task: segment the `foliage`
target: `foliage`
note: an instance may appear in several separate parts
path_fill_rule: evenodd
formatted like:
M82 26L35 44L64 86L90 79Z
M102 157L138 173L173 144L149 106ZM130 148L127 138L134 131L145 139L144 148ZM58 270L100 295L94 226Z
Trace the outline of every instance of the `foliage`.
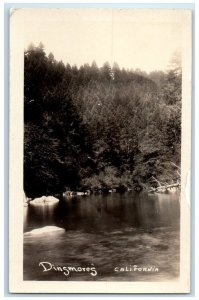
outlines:
M27 195L32 197L41 195L58 193L66 189L89 189L93 190L126 189L134 185L151 183L153 176L168 181L176 171L170 162L180 165L181 121L181 74L177 68L166 73L162 72L154 72L149 75L139 70L135 72L122 69L115 63L112 69L107 61L100 69L94 61L91 66L86 64L78 68L55 60L52 53L46 56L43 45L36 47L32 44L24 55L24 176L24 188Z

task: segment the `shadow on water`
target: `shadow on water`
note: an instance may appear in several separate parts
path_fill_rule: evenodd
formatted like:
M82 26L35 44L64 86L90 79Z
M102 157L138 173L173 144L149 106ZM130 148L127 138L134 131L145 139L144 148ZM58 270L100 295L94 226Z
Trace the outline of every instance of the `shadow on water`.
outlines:
M24 232L30 231L33 229L51 225L64 228L66 232L60 233L54 233L37 236L24 235L24 280L92 280L155 281L168 280L179 277L179 240L180 206L178 193L170 194L150 195L146 193L135 193L95 195L70 199L65 199L54 205L29 206L24 208ZM97 276L93 276L88 272L74 271L67 275L52 266L93 267L97 268ZM133 269L133 265L156 268L157 272L149 271L137 271ZM43 273L43 267L38 265L42 261L51 263L52 269Z

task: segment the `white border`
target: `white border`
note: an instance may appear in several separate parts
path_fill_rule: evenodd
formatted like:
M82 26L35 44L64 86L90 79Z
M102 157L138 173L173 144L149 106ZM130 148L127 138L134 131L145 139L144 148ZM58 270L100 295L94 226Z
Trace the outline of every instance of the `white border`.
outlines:
M198 284L199 280L198 271L199 266L198 262L198 258L197 254L199 250L198 243L198 234L199 222L196 216L195 223L195 250L196 255L195 258L195 264L196 276L195 280L196 284L195 289L195 294L187 295L188 297L195 298L198 296ZM196 6L195 13L196 17L195 36L196 38L195 53L199 53L198 40L199 33L198 30L199 26L198 21L199 15L199 11L198 0L195 4ZM4 41L3 36L4 31L3 20L3 3L13 3L13 1L1 1L0 4L1 11L0 20L1 20L2 38L3 42L1 44L0 49L2 54L3 54ZM198 155L196 155L194 165L195 163L195 181L196 185L194 186L195 196L199 194L199 186L197 183L199 179L198 176L198 166L199 168L198 159ZM194 126L196 132L198 127L199 129L199 124L197 116L199 115L199 110L198 101L195 100L195 122ZM195 81L199 80L198 79L198 66L199 68L198 59L197 54L195 58L195 64L194 62L196 75ZM3 125L4 119L4 104L2 100L0 103L1 107L0 112L1 110L1 125ZM1 293L3 293L4 287L4 283L3 281L4 277L4 273L1 267L1 278L0 282L1 286L0 287ZM194 136L196 140L195 143L195 153L198 153L199 149L198 142L198 137L195 132ZM4 259L3 252L3 247L1 247L1 266L3 266ZM3 100L4 93L3 89L4 85L2 79L0 89L2 96ZM1 176L0 180L3 191L3 166L1 169ZM153 3L173 3L173 1L156 1L154 0ZM3 126L1 126L1 137L2 141L1 145L3 146L3 137L4 135L3 130ZM53 1L47 1L34 1L34 3L53 3ZM175 3L193 3L193 1L178 1L176 0ZM3 225L4 210L2 207L1 213L2 211L1 225ZM4 161L4 152L3 147L0 149L2 156L2 161ZM198 90L198 85L196 85L196 99L199 99ZM15 3L31 3L31 1L15 1ZM196 200L195 207L195 211L198 212L199 205ZM112 1L108 1L108 3L122 3L119 1ZM64 1L60 0L59 3L70 3L70 1ZM1 63L1 75L3 75L3 64ZM126 0L125 3L134 3L136 2ZM73 1L73 3L85 3L81 1ZM164 296L165 299L174 298L174 297L170 296L168 297ZM183 298L179 295L175 295L178 299ZM150 3L150 1L142 1L142 3ZM2 234L5 227L1 226ZM146 299L146 297L139 297L139 299ZM92 3L95 1L87 1L87 3ZM104 1L99 1L102 3L107 3ZM58 298L56 297L49 297L50 299L53 298ZM69 297L67 298L74 299L74 298ZM5 58L7 55L5 52ZM1 61L3 56L1 55ZM10 295L11 299L14 295L12 296ZM162 297L159 294L158 297ZM3 80L3 76L1 77ZM1 236L3 237L3 233ZM7 201L7 199L4 200ZM194 201L194 199L191 200ZM75 297L76 298L80 297Z

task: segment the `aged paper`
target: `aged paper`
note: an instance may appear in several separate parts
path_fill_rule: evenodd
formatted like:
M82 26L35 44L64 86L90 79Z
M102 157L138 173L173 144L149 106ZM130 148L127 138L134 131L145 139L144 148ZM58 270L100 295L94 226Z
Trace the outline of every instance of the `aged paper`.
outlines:
M189 181L191 154L191 108L192 18L190 10L167 9L79 9L14 9L10 11L10 153L9 210L9 288L12 293L190 293L190 194ZM72 138L72 132L84 134L81 126L89 126L92 138L97 133L99 138L91 139L95 147L92 153L84 149L90 148ZM63 109L58 110L58 102L52 107L55 98L60 96L64 85L69 91L70 106L66 106L66 116L62 115ZM111 127L99 118L111 117L111 106L117 113L116 118L118 127ZM160 109L174 124L164 126L164 118L160 119L161 123L156 123ZM62 170L59 177L53 177L51 166L53 159ZM78 124L70 131L62 133L71 115L78 115L70 124ZM133 112L127 133L123 134L123 125L131 108ZM180 109L181 137L174 127L178 109ZM111 129L111 136L115 138L106 144L102 138L104 130ZM86 154L89 160L95 161L95 166L89 165L90 177L83 175L88 168L83 159ZM160 162L161 168L152 170L150 176L142 173L149 173L150 163L155 160ZM173 87L175 80L180 78L181 71L182 87L180 95ZM57 73L48 77L42 73L46 67L52 68ZM136 182L131 186L123 181L127 173ZM170 161L170 156L175 158L180 150L181 154L179 166L175 161ZM77 159L69 148L69 144L80 152ZM162 124L162 135L155 137L158 124ZM68 142L64 148L61 134L65 134ZM165 134L173 132L169 141L162 138ZM75 177L75 163L82 171ZM164 156L170 163L166 172L167 165L160 159ZM168 174L172 169L175 175L170 180ZM169 73L171 60L175 68ZM130 98L133 103L120 104ZM102 125L106 126L99 135L99 129ZM67 154L56 158L61 151ZM85 125L78 125L81 117ZM80 176L82 183L74 183ZM152 104L152 95L158 98ZM123 110L126 114L120 122ZM94 130L97 120L100 125ZM117 157L115 148L120 149ZM57 206L50 205L51 199ZM63 85L59 85L64 76ZM153 114L157 109L157 118ZM118 132L121 128L121 134L118 138ZM149 178L142 182L141 178ZM94 75L89 75L92 69ZM139 125L139 119L144 121ZM104 153L99 156L99 150ZM146 170L142 168L147 163Z

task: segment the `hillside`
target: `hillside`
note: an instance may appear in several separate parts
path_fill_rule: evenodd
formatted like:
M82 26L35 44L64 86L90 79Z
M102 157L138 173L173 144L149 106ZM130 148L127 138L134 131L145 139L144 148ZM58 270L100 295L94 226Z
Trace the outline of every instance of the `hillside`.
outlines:
M154 177L161 181L171 182L179 177L178 166L180 162L181 128L181 74L172 69L166 73L161 73L161 85L158 85L158 73L151 76L144 76L128 70L122 69L115 63L112 69L107 62L100 69L95 62L90 66L86 64L78 68L55 60L52 54L46 56L43 46L37 47L31 46L24 54L24 187L26 194L30 197L59 193L65 190L104 190L115 189L119 191L139 186L156 185Z

